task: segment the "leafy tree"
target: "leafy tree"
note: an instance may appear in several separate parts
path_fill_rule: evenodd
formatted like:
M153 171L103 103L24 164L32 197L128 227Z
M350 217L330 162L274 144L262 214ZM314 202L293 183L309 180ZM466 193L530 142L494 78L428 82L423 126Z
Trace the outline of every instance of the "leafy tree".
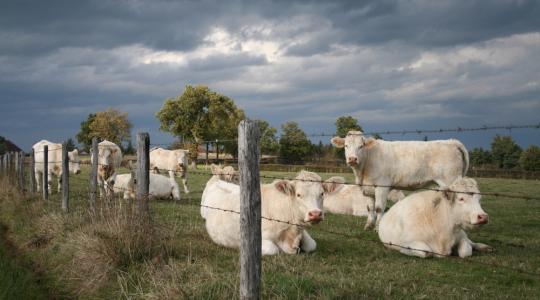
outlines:
M378 133L375 133L371 136L375 139L383 140L382 136Z
M133 155L136 154L136 150L134 148L131 140L129 140L126 147L124 149L124 146L122 152L125 154L129 155Z
M540 171L540 149L539 147L534 145L530 145L527 149L522 152L519 161L520 165L523 170L530 171Z
M493 163L493 159L491 154L488 150L484 150L481 146L480 148L474 148L469 154L471 164L475 166L482 166L486 165L491 164Z
M502 136L496 135L494 139L491 144L491 151L494 163L500 168L509 169L516 167L518 164L519 160L522 150L513 140L510 136Z
M358 131L363 131L362 127L359 125L357 119L356 119L351 116L342 116L337 119L335 123L336 129L336 135L343 136L345 136L348 132L349 131L353 130Z
M99 137L110 141L120 145L124 142L130 141L132 124L128 119L128 113L123 113L113 108L109 108L105 111L96 113L96 114L93 120L89 125L91 137Z
M285 159L290 163L300 163L311 156L312 150L311 143L302 129L299 128L298 123L294 122L287 122L282 125L282 134L279 142L280 146L279 152L281 157Z
M92 137L90 133L91 132L90 128L90 124L92 123L96 116L96 114L89 114L86 120L82 122L81 123L80 130L79 132L76 136L76 138L79 143L87 152L90 150L92 142Z
M264 120L256 120L261 134L261 138L260 143L261 153L266 154L277 154L279 148L279 144L278 140L276 136L277 131L276 128L269 126L268 122Z
M73 151L76 147L76 146L73 139L71 138L69 138L66 142L67 151Z
M245 116L243 111L236 107L233 100L225 96L211 90L208 87L200 85L196 86L187 85L182 95L172 98L166 99L163 106L156 116L160 123L160 130L170 133L178 137L182 137L188 141L192 141L194 145L190 152L191 156L196 159L198 144L206 140L232 140L237 138L237 127L239 123ZM226 152L237 155L237 143L226 143L224 147Z

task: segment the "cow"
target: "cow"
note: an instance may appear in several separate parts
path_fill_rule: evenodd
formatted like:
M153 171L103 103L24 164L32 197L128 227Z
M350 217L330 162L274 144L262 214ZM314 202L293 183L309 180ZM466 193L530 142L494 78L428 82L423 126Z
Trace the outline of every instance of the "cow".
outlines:
M149 199L172 199L177 201L181 200L179 188L176 179L158 174L150 174L149 191ZM124 199L135 199L136 195L137 177L133 169L129 174L120 174L116 176L116 179L113 187L114 193L122 193Z
M206 213L208 209L205 207L208 201L208 194L211 189L209 187L219 180L235 184L238 185L238 178L237 173L232 166L228 166L222 167L211 163L210 167L213 175L207 183L201 197L201 207L200 211L201 215L205 220L206 216Z
M104 140L98 144L98 174L97 178L101 197L106 196L112 196L115 182L117 176L116 171L120 166L122 161L122 153L120 147L114 143L107 140ZM91 161L93 164L93 156L91 156Z
M309 252L316 250L316 243L304 228L310 225L318 223L324 219L324 214L322 210L323 192L324 192L321 177L311 172L301 171L294 180L276 180L269 184L261 184L261 212L263 217L261 221L262 255L274 255L280 253L296 254L300 251ZM208 206L205 212L206 228L209 235L214 242L220 245L228 247L240 247L240 233L239 214L234 212L240 212L240 189L238 185L214 178L210 178L211 182L205 186L206 199L203 205Z
M188 194L189 190L187 184L187 177L188 157L189 151L180 149L174 150L168 150L161 148L153 148L150 152L150 170L154 173L160 173L160 171L167 171L170 178L174 178L176 175L181 177L185 193Z
M344 178L339 176L335 176L326 180L323 184L325 187L324 201L323 202L325 212L358 216L363 216L371 217L370 211L373 211L375 201L373 197L364 195L362 186L352 184L347 184ZM391 201L396 202L406 197L401 190L390 190L388 197Z
M391 141L377 140L371 137L365 137L361 131L349 131L345 138L337 137L331 138L331 143L338 148L345 148L346 163L351 167L355 175L356 183L364 187L364 193L371 193L374 187L375 201L375 210L371 212L372 216L366 224L365 229L377 227L386 207L387 196L391 187L412 188L419 188L434 183L442 187L450 185L453 181L466 175L469 165L469 157L465 146L455 139L430 141Z
M482 208L480 204L481 197L475 179L464 177L455 180L449 187L442 191L425 191L412 194L392 206L380 222L378 234L381 241L389 248L397 250L404 254L423 258L432 256L443 257L451 255L454 249L461 258L472 256L473 250L484 252L493 250L490 246L480 243L471 242L464 230L478 227L489 222L488 214Z
M48 176L48 190L51 191L51 183L53 174L58 179L58 191L62 190L61 189L62 165L62 144L58 143L53 143L46 140L41 140L33 145L35 165L35 178L37 185L37 190L40 191L42 182L44 158L44 146L48 145L48 156L47 154L48 162L47 170ZM80 161L77 148L75 150L68 152L68 158L69 162L68 167L69 171L75 174L80 174Z

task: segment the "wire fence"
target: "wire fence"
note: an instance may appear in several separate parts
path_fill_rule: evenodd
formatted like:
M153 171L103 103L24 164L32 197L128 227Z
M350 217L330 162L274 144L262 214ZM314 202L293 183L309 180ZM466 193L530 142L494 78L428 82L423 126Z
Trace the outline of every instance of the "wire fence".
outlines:
M0 157L2 175L10 180L14 177L28 176L28 181L23 177L21 189L33 195L36 184L31 182L35 180L34 171L49 173L49 169L67 162L57 160L49 161L46 169L43 161L27 161L21 153L15 162L6 160L5 156ZM317 231L329 234L371 243L381 244L388 247L392 247L410 251L418 251L430 256L457 258L449 253L442 253L391 243L387 243L377 240L371 239L364 235L347 233L331 230L318 225ZM320 180L301 179L275 174L266 174L262 173L258 176L263 179L274 180L300 181L320 184L329 183L342 185L357 186L364 188L384 188L413 191L418 189L412 189L408 186L382 185L364 183L340 182ZM511 199L540 200L539 196L514 193L488 192L475 192L442 188L423 187L419 189L440 192L451 192ZM519 126L501 126L474 128L466 128L412 131L388 131L384 134L398 134L436 132L462 132L499 129L509 129L507 130L530 128L538 129L540 125L523 125ZM78 187L76 190L69 190L70 196L74 198L85 200L93 193L98 193L91 190L90 180L76 176L69 176L70 182ZM472 259L458 259L459 263L468 263L484 265L495 269L499 268L523 274L540 277L540 273L522 268L505 266L498 263L490 263ZM303 231L310 227L308 222L296 222L262 215L260 219L270 222L275 222L297 227ZM186 205L234 214L241 214L241 212L230 208L213 206L201 203L186 203ZM104 181L99 183L97 188L102 189L108 188L115 192L136 192L135 183L131 187L111 186ZM208 179L213 176L226 176L231 174L227 172L212 172L196 170L187 170L188 175L204 176ZM101 164L97 162L78 162L82 166L111 167L107 164ZM147 191L143 196L139 193L138 197L159 197ZM178 172L178 169L160 168L159 171L168 172ZM43 182L40 189L48 189L47 182ZM63 148L56 147L48 150L55 152ZM196 194L203 193L202 189L191 192ZM84 206L78 206L78 211L84 211ZM30 166L30 169L24 169L24 165ZM26 181L31 183L29 189ZM34 154L44 151L34 151ZM16 182L22 182L19 178Z

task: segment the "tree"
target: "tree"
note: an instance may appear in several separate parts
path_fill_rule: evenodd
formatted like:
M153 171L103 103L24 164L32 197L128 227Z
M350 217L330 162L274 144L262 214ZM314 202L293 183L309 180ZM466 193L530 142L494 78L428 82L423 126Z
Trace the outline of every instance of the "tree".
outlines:
M383 140L382 136L378 133L374 133L372 136L374 139Z
M539 147L534 145L530 145L527 149L522 152L519 161L520 165L523 170L530 171L540 171L540 149Z
M96 116L96 114L89 114L86 120L82 122L81 123L80 130L79 132L76 136L77 140L82 147L88 152L90 149L92 142L92 136L90 132L90 124L92 123Z
M303 130L299 128L298 123L294 122L287 122L282 125L282 134L279 142L280 146L279 153L280 153L280 157L286 159L290 163L301 163L307 158L311 156L312 149L311 144Z
M502 136L496 135L494 139L491 144L491 151L494 163L500 168L509 169L516 167L518 164L519 160L522 150L513 140L510 136Z
M481 147L479 148L475 148L469 153L470 161L473 166L483 166L494 163L493 162L493 161L491 153L487 150L485 150Z
M67 151L73 151L76 147L76 146L73 139L71 138L70 138L66 141L66 145Z
M99 137L110 141L120 145L124 142L130 141L132 124L128 119L128 113L123 113L113 108L109 108L102 112L97 112L93 120L89 125L91 137Z
M6 141L4 137L2 136L0 136L0 155L3 155L6 151L6 147L7 149L5 142Z
M276 136L277 131L275 127L270 127L268 122L264 120L256 120L261 134L260 144L260 148L261 154L277 154L279 148L279 144L278 140Z
M183 93L175 98L166 99L163 106L156 116L160 123L160 130L171 133L173 135L194 143L190 153L191 157L196 159L198 144L206 140L233 140L237 138L237 128L239 123L245 116L243 111L236 107L233 100L225 96L211 90L207 87L202 85L196 86L187 85ZM234 155L237 155L237 143L225 143L225 151Z
M131 140L129 140L126 147L124 148L123 149L123 153L128 155L132 155L136 154L136 151L133 146Z
M342 116L337 119L335 123L336 129L336 135L343 136L345 136L348 132L349 131L353 130L354 131L363 131L362 127L359 125L357 119L356 119L351 116Z

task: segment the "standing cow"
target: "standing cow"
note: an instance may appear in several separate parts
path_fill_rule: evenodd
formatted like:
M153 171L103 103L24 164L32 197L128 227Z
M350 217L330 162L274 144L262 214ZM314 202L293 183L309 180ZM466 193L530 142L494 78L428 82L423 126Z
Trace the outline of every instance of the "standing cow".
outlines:
M104 140L98 144L98 183L101 197L106 196L108 197L113 195L113 189L117 175L116 170L120 167L122 160L122 153L120 147L114 143L106 140ZM93 158L91 155L91 162L93 162Z
M303 226L320 222L325 217L322 210L323 188L320 177L315 173L303 171L293 180L277 180L272 183L261 185L261 212L264 217L261 221L262 255L273 255L281 252L295 254L301 249L306 252L314 251L317 243L312 239ZM202 213L206 221L206 229L211 238L216 243L228 247L240 247L240 215L229 211L240 212L240 190L239 186L214 177L206 186L205 191L204 205L209 206ZM301 227L292 224L299 224ZM274 221L268 219L280 220Z
M462 143L454 139L431 141L386 141L365 137L361 131L349 131L345 138L337 137L332 138L331 143L338 148L345 148L346 163L352 168L356 178L356 183L365 186L364 192L370 193L371 187L375 186L375 210L372 214L371 222L366 223L365 229L372 228L374 219L377 227L386 206L387 196L392 186L403 187L421 187L434 182L441 187L448 187L453 181L467 174L469 163L468 152Z
M37 190L40 191L41 187L43 173L44 153L44 146L48 145L48 166L47 170L48 176L48 188L51 192L51 187L52 175L56 176L58 181L58 192L61 188L62 166L62 144L58 143L53 143L46 140L42 140L33 145L35 164L35 177L37 185ZM68 152L69 166L69 171L75 174L80 174L80 161L77 148L75 150Z
M475 228L488 223L488 216L480 205L481 196L474 180L470 178L459 178L443 192L433 191L425 191L412 194L391 207L381 220L378 235L386 247L397 250L407 255L426 257L434 256L441 257L451 255L453 249L457 250L457 254L462 258L471 256L473 249L479 251L490 251L491 247L484 244L472 242L465 233L466 229Z
M160 173L160 171L167 171L170 177L170 178L174 178L176 174L177 176L181 177L185 193L189 193L187 182L187 178L188 156L189 151L180 149L174 150L168 150L161 148L153 148L150 152L150 170L155 173Z

